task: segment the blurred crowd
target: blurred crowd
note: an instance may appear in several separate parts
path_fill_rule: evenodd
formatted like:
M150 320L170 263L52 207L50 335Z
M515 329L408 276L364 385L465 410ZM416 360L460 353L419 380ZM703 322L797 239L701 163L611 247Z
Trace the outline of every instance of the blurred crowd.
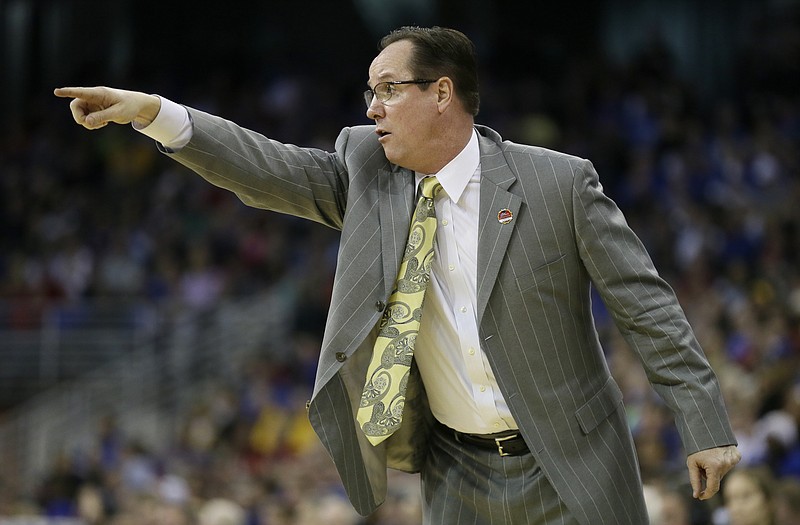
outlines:
M90 134L71 125L66 104L42 99L48 116L0 134L0 293L3 328L35 329L47 304L91 298L142 298L200 311L220 301L288 282L302 299L294 318L296 359L277 364L264 359L249 364L237 385L221 385L181 418L182 430L166 450L149 450L106 419L92 450L64 452L33 494L20 494L0 472L0 516L80 517L87 524L182 524L279 525L285 524L404 525L419 523L419 493L415 476L398 475L391 482L388 502L377 515L359 519L346 502L337 478L308 425L304 409L329 298L338 234L321 226L249 208L161 156L150 141L121 126ZM754 27L750 45L742 49L728 93L707 95L676 73L669 50L655 41L626 64L613 64L599 55L564 63L557 82L544 82L532 72L512 78L483 73L481 123L494 127L507 139L554 148L593 160L607 192L618 203L676 293L720 380L744 460L711 503L692 501L680 442L668 411L649 386L637 360L615 328L598 297L594 303L598 327L613 373L624 392L654 525L785 525L800 523L800 133L799 35L796 17L776 27ZM206 85L162 95L215 112L277 139L330 150L341 126L366 123L357 91L348 102L337 92L319 93L318 86L302 76L288 75L236 85L212 76ZM327 110L304 114L310 92Z

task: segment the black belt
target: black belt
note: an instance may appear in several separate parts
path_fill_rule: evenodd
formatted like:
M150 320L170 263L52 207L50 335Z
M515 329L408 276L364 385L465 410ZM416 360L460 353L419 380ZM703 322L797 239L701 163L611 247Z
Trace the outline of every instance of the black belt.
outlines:
M529 448L518 430L511 430L493 434L484 435L464 433L455 430L440 423L439 425L447 433L453 436L457 442L471 445L486 449L495 450L502 456L519 456L529 453Z

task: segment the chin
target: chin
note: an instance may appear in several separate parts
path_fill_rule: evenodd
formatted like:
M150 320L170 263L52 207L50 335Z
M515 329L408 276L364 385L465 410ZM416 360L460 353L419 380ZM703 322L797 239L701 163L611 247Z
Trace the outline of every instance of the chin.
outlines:
M395 152L393 152L391 148L384 147L384 153L387 159L390 163L402 166L403 157L399 155Z
M417 169L413 167L415 164L412 159L410 159L396 150L391 147L383 146L385 156L389 162L393 164L413 171L417 171Z

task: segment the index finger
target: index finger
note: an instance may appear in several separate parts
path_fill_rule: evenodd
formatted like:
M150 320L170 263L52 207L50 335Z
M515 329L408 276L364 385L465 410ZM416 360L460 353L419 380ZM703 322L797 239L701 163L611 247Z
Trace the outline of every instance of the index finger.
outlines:
M699 500L706 500L711 498L719 491L721 478L719 470L715 468L708 468L706 471L706 484L705 489L700 492Z
M67 98L85 98L89 97L94 94L96 94L99 88L73 87L54 88L54 95L58 97Z

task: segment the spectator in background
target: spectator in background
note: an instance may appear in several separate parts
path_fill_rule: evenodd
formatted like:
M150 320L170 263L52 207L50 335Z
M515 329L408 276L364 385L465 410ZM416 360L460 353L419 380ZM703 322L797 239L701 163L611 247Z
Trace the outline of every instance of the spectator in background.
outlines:
M661 525L692 525L691 503L686 496L684 491L671 488L664 488L661 493L662 499L662 504Z
M645 486L645 499L647 506L650 525L692 525L699 522L693 521L690 506L690 500L681 492L674 488L656 484L646 485ZM701 501L697 503L705 505Z
M777 483L774 499L775 525L796 525L800 524L800 480L797 478L784 478Z
M723 485L723 491L724 508L727 513L726 525L775 525L773 505L774 491L774 479L769 470L762 468L742 468L733 470Z
M217 498L205 502L198 511L198 525L245 525L247 516L245 510L239 505L233 501Z
M770 465L778 476L791 476L800 480L800 440L798 436L800 429L800 375L794 384L790 385L784 394L782 407L777 413L782 414L782 419L787 418L789 423L784 422L781 428L775 430L773 442L773 461Z

